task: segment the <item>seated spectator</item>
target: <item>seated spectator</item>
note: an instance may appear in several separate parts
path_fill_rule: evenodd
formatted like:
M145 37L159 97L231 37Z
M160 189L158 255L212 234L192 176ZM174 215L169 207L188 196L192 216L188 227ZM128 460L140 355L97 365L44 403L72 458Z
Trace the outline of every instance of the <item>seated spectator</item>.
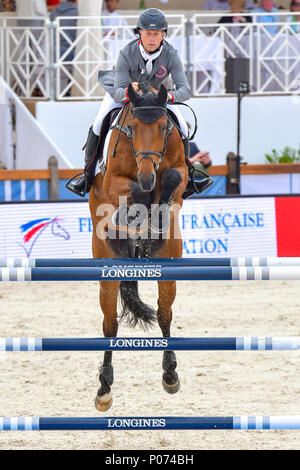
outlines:
M227 11L225 10L230 10L230 4L229 0L206 0L203 7L204 10L222 10ZM247 10L252 10L255 6L253 0L246 0L246 4L244 8Z
M51 12L62 2L59 0L47 0L47 7L49 12Z
M260 7L254 9L252 13L274 13L278 12L278 10L274 5L274 0L260 0ZM254 19L258 23L270 23L270 24L279 22L280 21L278 16L276 15L255 15ZM276 34L279 28L279 26L272 26L266 25L265 28L268 33L272 34Z
M245 12L245 6L246 0L229 0L231 13L235 14L232 16L224 16L217 22L220 23L247 23L245 22L251 23L252 21L252 17L250 16L241 16L240 14L244 12Z
M212 162L209 153L209 151L204 150L200 151L197 145L194 141L190 141L190 152L189 159L196 169L203 170L207 172L208 167L211 166ZM187 123L189 131L190 133L191 128L189 123Z
M123 16L118 14L117 10L119 6L120 1L118 0L105 0L104 3L104 7L101 13L101 16L105 18L102 19L103 29L103 34L106 35L116 26L124 25L128 25L127 21L126 20ZM115 33L110 34L113 36L114 34Z
M290 6L290 10L295 14L292 15L287 17L286 21L292 23L291 29L296 33L300 33L300 0L292 0L292 2Z

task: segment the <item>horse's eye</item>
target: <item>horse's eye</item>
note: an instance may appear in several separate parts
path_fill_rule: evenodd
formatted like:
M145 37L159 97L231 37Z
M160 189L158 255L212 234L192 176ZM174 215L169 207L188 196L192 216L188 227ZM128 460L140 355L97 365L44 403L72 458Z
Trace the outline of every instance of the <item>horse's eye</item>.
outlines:
M160 134L163 135L166 129L166 126L165 125L161 125L160 128Z

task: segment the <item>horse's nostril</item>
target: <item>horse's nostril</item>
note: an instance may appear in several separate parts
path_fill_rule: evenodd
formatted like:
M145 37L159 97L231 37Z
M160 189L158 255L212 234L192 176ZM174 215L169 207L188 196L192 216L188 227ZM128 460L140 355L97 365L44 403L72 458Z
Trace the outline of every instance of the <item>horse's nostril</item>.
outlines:
M140 186L143 191L147 191L149 192L153 190L156 180L155 174L149 173L151 174L143 175L139 175L138 177L138 181Z

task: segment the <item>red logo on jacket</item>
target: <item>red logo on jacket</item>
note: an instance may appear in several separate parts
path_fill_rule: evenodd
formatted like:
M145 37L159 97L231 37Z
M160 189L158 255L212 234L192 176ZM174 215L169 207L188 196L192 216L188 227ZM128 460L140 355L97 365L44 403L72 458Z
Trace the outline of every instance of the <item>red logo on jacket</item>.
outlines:
M160 68L159 69L155 75L158 78L164 78L167 74L167 70L164 66L160 66Z

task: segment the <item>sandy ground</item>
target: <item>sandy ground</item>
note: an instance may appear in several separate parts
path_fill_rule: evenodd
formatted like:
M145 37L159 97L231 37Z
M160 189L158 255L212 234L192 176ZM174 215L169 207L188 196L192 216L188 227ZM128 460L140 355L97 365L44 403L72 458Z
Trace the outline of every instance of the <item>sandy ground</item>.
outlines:
M115 382L113 388L114 403L107 416L166 416L292 414L300 414L300 352L184 352L178 351L177 355L181 389L177 395L168 395L161 387L161 352L118 352L114 354ZM174 336L300 335L300 281L286 282L179 282L172 331ZM103 353L86 352L80 353L42 352L38 353L9 353L0 355L0 381L1 387L0 416L101 416L94 408L93 401L98 385L97 372ZM159 450L176 449L300 449L300 431L90 431L86 432L10 432L0 434L0 449L155 449ZM90 283L0 283L0 337L16 336L98 336L101 332L102 315L98 307L98 284ZM142 298L155 306L157 292L156 283L144 282L141 286ZM119 331L119 336L146 336L141 330L131 330L122 326ZM153 336L160 336L158 325L149 333Z

